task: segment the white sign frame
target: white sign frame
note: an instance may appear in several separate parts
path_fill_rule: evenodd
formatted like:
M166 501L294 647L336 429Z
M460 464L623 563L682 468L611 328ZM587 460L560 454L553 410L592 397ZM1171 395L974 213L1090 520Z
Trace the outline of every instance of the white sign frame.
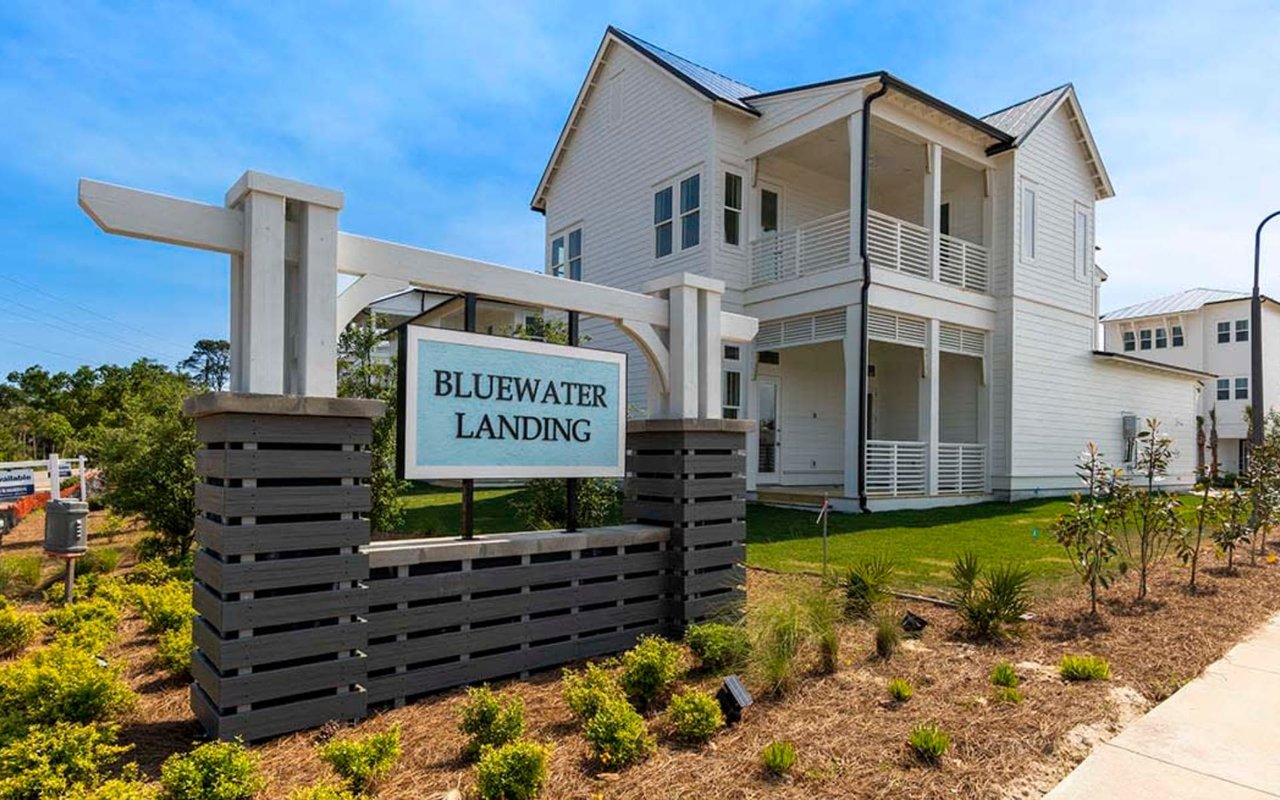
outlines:
M440 328L412 325L407 325L400 331L405 343L400 352L403 360L400 409L402 428L399 444L400 448L401 476L405 480L481 479L588 478L593 477L620 478L626 475L627 386L628 370L627 355L623 353ZM616 446L617 462L606 467L590 465L576 467L553 464L447 465L419 465L417 447L418 400L416 388L419 369L417 342L425 340L523 353L615 364L619 368L617 438Z

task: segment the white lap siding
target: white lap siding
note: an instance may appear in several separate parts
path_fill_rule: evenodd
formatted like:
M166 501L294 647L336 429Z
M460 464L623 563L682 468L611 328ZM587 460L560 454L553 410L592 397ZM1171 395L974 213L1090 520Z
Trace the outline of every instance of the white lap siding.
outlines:
M782 482L789 485L839 483L843 480L843 393L844 373L841 343L830 342L815 345L785 349L780 353L781 461L783 471Z

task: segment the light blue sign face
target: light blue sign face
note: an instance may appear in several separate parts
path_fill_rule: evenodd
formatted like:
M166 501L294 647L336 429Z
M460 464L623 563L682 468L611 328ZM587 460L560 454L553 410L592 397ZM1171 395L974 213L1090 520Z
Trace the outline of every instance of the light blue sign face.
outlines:
M420 329L411 343L409 390L406 439L412 439L411 458L406 459L406 477L577 477L622 475L623 466L625 360L621 355L433 329Z

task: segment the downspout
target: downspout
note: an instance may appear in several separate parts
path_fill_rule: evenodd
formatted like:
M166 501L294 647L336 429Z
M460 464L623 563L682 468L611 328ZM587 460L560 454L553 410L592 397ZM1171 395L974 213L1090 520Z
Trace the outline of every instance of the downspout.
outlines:
M869 317L869 292L871 281L871 272L867 247L869 192L870 107L873 101L884 95L888 90L887 73L880 73L880 88L863 99L861 122L862 165L860 173L860 185L859 250L863 272L861 289L860 326L861 367L858 384L859 390L858 402L857 457L858 466L857 491L859 507L863 513L870 513L867 503L866 482L865 474L867 442L866 418L867 414L866 403L869 350L868 343Z

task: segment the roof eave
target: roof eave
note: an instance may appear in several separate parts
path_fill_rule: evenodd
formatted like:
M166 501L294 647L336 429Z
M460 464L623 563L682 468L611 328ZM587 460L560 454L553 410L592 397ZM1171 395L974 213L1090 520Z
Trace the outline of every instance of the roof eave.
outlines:
M1116 362L1116 363L1137 368L1143 368L1176 374L1184 377L1193 378L1198 382L1216 377L1214 374L1198 370L1177 366L1104 350L1093 350L1092 354L1096 357Z

